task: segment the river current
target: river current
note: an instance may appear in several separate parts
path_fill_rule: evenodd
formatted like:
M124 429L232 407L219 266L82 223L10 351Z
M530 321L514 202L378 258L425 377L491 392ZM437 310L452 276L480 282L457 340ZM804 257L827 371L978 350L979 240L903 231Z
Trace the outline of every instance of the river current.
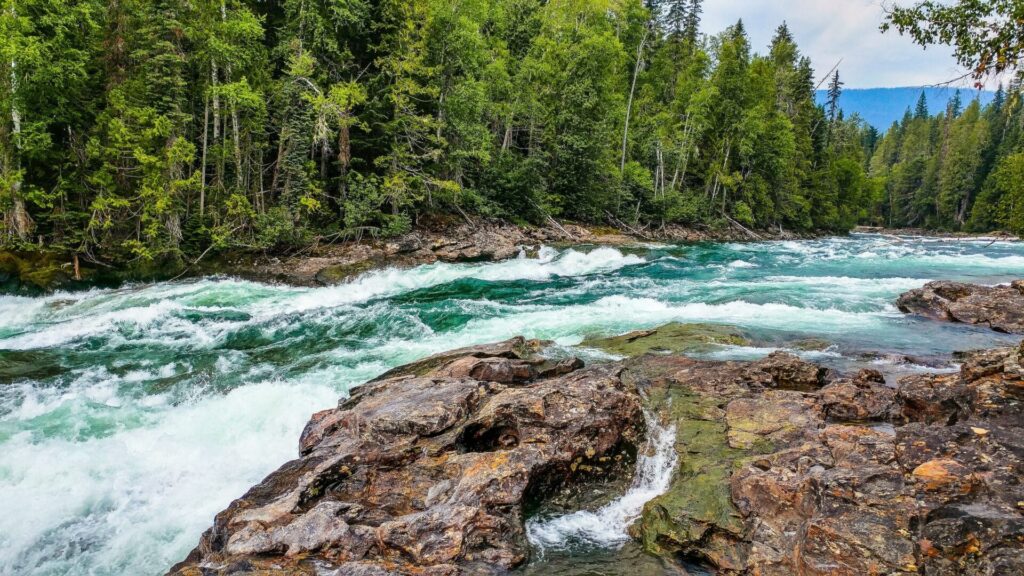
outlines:
M931 366L950 367L953 351L1005 344L1015 340L983 329L905 317L891 304L899 294L938 278L995 284L1024 276L1024 244L989 240L948 240L857 235L814 241L553 249L499 263L444 264L371 272L338 287L298 288L219 278L141 285L38 297L0 296L0 575L158 575L187 554L220 509L297 453L298 435L312 412L332 406L353 387L395 366L440 351L522 335L546 339L596 362L602 355L577 347L586 336L616 334L675 321L730 324L744 329L755 345L715 349L706 355L715 358L756 358L777 349L804 348L807 338L831 344L800 355L841 369L873 364L894 375ZM543 524L533 544L557 548L560 528L570 532L594 520L584 514ZM604 512L625 518L637 503L615 502ZM614 534L590 539L591 545L622 546ZM658 482L646 481L640 488L652 492Z

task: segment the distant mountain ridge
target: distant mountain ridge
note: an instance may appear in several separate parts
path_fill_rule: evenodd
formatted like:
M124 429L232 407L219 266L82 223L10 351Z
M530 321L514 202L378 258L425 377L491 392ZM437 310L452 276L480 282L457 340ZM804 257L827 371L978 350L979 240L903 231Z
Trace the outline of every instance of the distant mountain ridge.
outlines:
M935 114L945 110L948 103L959 90L965 107L974 98L979 98L984 106L994 99L994 92L963 88L937 87L900 87L893 88L844 89L840 101L840 106L847 117L857 113L869 124L881 131L887 130L893 122L897 122L902 119L907 109L913 110L922 92L925 93L930 113ZM827 98L827 90L819 90L816 95L817 101L823 105Z

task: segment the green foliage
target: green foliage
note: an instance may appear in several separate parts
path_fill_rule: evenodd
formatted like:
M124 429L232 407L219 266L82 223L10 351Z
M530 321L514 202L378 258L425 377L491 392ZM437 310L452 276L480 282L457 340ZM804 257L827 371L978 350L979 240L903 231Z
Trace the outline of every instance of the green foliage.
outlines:
M753 53L742 21L714 38L699 35L700 0L643 3L639 0L284 0L272 3L243 0L79 0L3 0L0 26L0 240L6 245L42 244L118 264L180 260L213 249L280 250L326 236L400 234L430 212L475 213L539 224L555 215L588 222L684 223L809 230L846 230L859 218L882 217L865 206L867 197L878 197L878 178L867 180L863 166L879 164L886 182L905 181L913 211L927 204L911 185L931 180L944 190L944 205L925 211L930 215L958 214L968 183L942 171L890 162L904 145L881 140L885 159L874 153L878 139L860 121L827 113L814 104L814 72L783 25L764 56ZM960 159L974 145L991 150L976 171L991 170L1005 154L994 151L996 139L966 127L952 136L969 140L951 157ZM922 122L900 129L930 142L933 134ZM993 206L1001 206L1006 191L992 181ZM975 123L992 121L967 110Z
M883 26L884 31L894 26L901 34L907 34L923 47L939 43L954 46L954 54L961 65L973 71L973 76L979 81L989 75L996 75L1017 69L1024 57L1024 4L1018 0L958 0L952 3L927 0L918 2L908 7L895 6L889 13L888 20Z
M997 228L1014 229L1010 215L1014 188L1002 174L1012 174L1013 158L1024 146L1024 115L1021 111L1020 85L1013 85L1008 91L1001 88L994 102L983 109L975 99L960 112L961 100L954 100L945 112L933 117L924 112L916 114L891 128L877 143L869 164L868 207L860 217L862 222L900 227L921 227L951 230L989 231Z

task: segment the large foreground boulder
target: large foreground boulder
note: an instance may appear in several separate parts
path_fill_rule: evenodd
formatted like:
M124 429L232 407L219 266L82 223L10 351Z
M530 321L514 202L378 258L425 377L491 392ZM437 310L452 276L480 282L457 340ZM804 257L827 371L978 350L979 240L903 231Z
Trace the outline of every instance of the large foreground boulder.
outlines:
M360 388L337 408L314 414L300 438L300 457L281 467L218 515L188 559L170 571L181 576L232 574L420 574L441 575L470 574L517 567L529 557L522 512L525 502L569 485L610 474L625 452L634 451L642 420L638 394L621 380L617 364L583 369L578 361L547 362L533 354L540 344L519 339L495 345L471 348L422 361Z
M907 292L897 300L897 306L902 312L921 315L939 320L986 326L1000 332L1018 334L1024 334L1024 280L1018 280L1007 286L990 287L956 282L942 281L929 283L925 287Z

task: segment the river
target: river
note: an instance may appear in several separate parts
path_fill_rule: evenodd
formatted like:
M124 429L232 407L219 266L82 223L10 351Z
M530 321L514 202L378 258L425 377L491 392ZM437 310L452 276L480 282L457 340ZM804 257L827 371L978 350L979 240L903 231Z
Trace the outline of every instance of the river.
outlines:
M937 278L993 284L1024 276L1024 244L989 240L956 240L858 235L812 241L553 249L499 263L428 265L409 270L372 271L346 284L321 288L300 288L217 278L141 285L38 297L0 296L0 575L158 575L187 554L217 512L297 452L298 435L312 412L332 406L350 389L394 366L439 351L521 335L554 340L562 348L576 347L587 335L616 334L675 321L723 323L742 327L757 345L715 349L706 355L715 358L755 358L812 338L832 345L800 355L840 368L874 364L893 375L931 365L950 366L950 352L1009 343L1014 339L985 330L903 316L891 304L899 294ZM575 350L593 362L602 359L595 351ZM610 547L621 545L620 538L597 539Z

